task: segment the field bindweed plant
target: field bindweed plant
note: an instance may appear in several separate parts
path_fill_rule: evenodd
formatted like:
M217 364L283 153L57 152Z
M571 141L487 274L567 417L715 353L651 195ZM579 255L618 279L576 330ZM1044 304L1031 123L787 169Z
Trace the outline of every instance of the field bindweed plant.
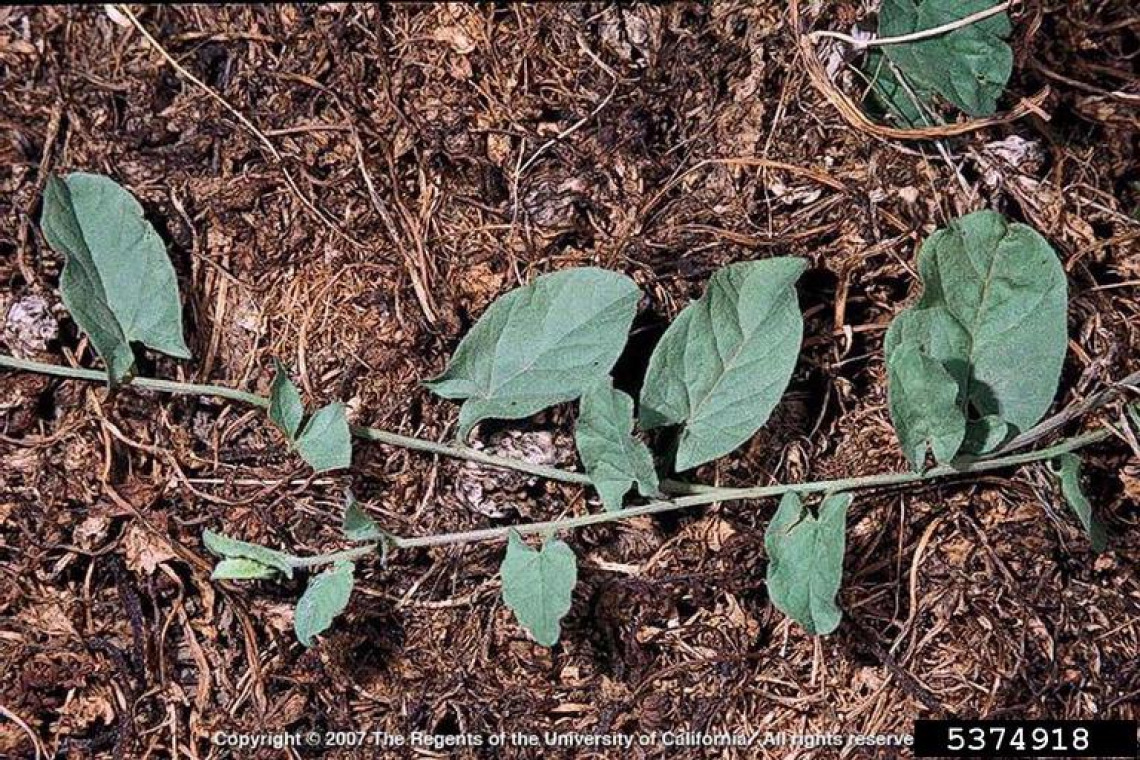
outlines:
M1102 429L1025 451L1075 417L1101 406L1139 373L1042 423L1056 395L1066 348L1067 281L1056 254L1038 232L984 210L957 219L925 240L918 257L923 296L893 320L885 338L889 412L911 470L812 482L737 488L712 487L679 480L677 475L731 454L763 427L788 386L800 351L804 326L795 287L809 263L793 256L734 263L713 274L703 295L678 314L653 350L638 402L613 386L611 371L626 343L641 294L635 282L620 273L588 266L542 275L495 300L466 335L441 374L423 383L431 392L460 402L457 442L441 443L349 424L341 403L308 412L284 367L277 363L268 398L226 387L135 377L134 342L178 358L190 358L182 333L177 283L163 244L132 195L107 177L78 173L47 181L41 223L46 240L66 258L60 285L64 303L106 366L106 371L69 368L0 355L0 367L184 394L213 395L262 407L289 445L317 473L350 467L353 437L596 488L603 511L557 520L407 538L385 531L348 493L342 524L347 549L304 557L206 530L203 545L218 558L212 577L217 580L271 580L304 574L308 584L296 606L294 625L299 642L310 647L350 602L356 562L388 551L506 539L501 571L503 600L537 643L556 644L577 580L576 554L558 534L585 526L729 500L782 499L764 535L769 596L775 606L813 634L829 634L839 625L847 513L856 492L1045 462L1098 552L1107 539L1080 487L1078 450L1111 435ZM575 438L584 473L493 455L465 444L482 420L522 420L554 404L578 401ZM669 445L653 452L639 433L655 429L670 430Z

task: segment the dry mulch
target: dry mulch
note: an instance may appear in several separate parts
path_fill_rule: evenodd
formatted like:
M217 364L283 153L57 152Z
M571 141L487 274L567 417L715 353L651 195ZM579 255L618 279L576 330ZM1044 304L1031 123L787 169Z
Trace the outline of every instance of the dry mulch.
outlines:
M98 7L0 8L0 308L3 351L56 363L92 363L56 291L60 261L37 232L38 197L48 171L103 171L134 190L166 239L182 282L193 362L148 357L142 373L267 391L273 356L293 365L310 402L346 399L356 422L442 440L454 432L455 406L422 390L487 303L513 286L558 267L591 264L629 272L647 293L618 381L632 389L657 335L721 264L788 253L813 262L800 288L808 338L795 380L771 424L740 452L698 474L708 483L743 484L843 476L905 467L885 414L881 338L887 322L916 291L913 262L920 239L953 216L988 205L1034 225L1057 246L1071 279L1071 343L1058 408L1139 367L1140 194L1136 8L1128 0L1074 1L1052 10L1031 2L1018 14L1017 65L1007 102L1048 90L1038 114L936 143L877 139L851 127L810 82L785 3L316 6L145 7L138 18L177 62L254 123L273 150L173 67L130 24ZM291 637L292 587L211 584L200 534L206 526L307 553L336 547L341 493L348 483L379 519L404 535L453 530L597 509L580 488L546 484L375 445L360 445L352 474L310 480L260 413L232 404L2 373L0 385L0 707L25 722L48 752L68 757L219 758L212 731L382 730L400 733L735 731L905 733L916 716L1140 717L1139 462L1120 442L1097 447L1085 468L1097 508L1114 534L1111 552L1095 558L1048 476L1036 468L914 490L861 495L853 507L839 632L814 640L774 610L765 596L762 533L771 503L737 503L587 530L570 539L582 560L581 581L558 648L534 646L497 599L498 545L408 552L362 568L359 595L320 646L306 652ZM573 466L568 408L483 433L502 447L539 446L551 461ZM848 31L867 5L849 1L799 8L804 27ZM840 88L858 92L847 49L825 42L819 54ZM24 730L0 718L0 758L35 756ZM817 752L692 750L692 757L819 757ZM457 756L541 756L537 751L470 751ZM355 757L359 753L297 751L285 756Z

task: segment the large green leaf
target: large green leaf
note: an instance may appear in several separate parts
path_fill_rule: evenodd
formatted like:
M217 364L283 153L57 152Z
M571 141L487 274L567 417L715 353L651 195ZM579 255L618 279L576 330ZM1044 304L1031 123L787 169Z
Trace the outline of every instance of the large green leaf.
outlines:
M297 451L308 464L318 473L350 467L352 454L351 433L346 417L344 404L335 402L320 409L313 414L294 444Z
M807 266L803 259L784 257L732 264L714 274L704 295L684 309L664 333L650 360L641 395L641 425L647 429L682 424L675 462L677 471L686 470L727 454L745 442L764 424L786 388L795 365L801 343L803 324L794 285Z
M554 404L575 399L610 370L620 354L636 311L640 291L629 278L611 271L588 267L566 270L538 277L530 284L507 293L490 306L459 345L444 373L424 384L439 396L465 400L459 416L459 436L464 439L475 424L486 418L515 419L526 417Z
M275 569L291 579L294 569L293 558L288 554L259 545L235 539L220 533L209 530L205 530L203 534L203 541L207 549L215 555L227 560L238 559L250 560L264 566Z
M568 545L556 538L547 539L540 550L531 549L516 532L512 531L509 536L506 554L500 569L504 602L515 614L520 624L527 629L539 644L550 647L556 643L560 634L560 621L570 609L572 592L577 580L577 568L576 557Z
M91 343L107 365L110 382L118 383L132 370L134 359L129 342L138 342L174 357L190 358L181 327L181 309L176 276L161 238L144 216L142 207L130 193L108 177L75 172L62 179L50 176L45 187L41 226L48 243L67 258L60 282L63 300L79 327L90 336Z
M932 450L937 462L946 463L953 459L961 446L966 434L967 419L957 402L958 386L954 379L939 362L927 355L918 343L904 343L893 349L888 365L890 411L903 450L915 470L921 470L925 463L927 451Z
M1011 48L1005 41L1012 31L1008 15L1003 12L985 19L927 39L884 46L883 51L896 65L916 93L936 92L972 116L983 116L995 113L998 100L1012 73L1013 57ZM966 17L996 5L992 0L883 0L879 14L879 37L894 37L934 28Z
M1081 457L1072 453L1066 453L1058 457L1054 463L1064 497L1088 534L1093 550L1098 553L1103 552L1107 544L1107 537L1104 527L1094 515L1092 505L1084 493L1080 481Z
M825 635L835 630L843 615L835 602L841 583L845 548L846 514L853 497L846 493L829 495L822 501L818 517L806 512L799 496L790 492L785 495L765 534L765 546L769 560L767 579L769 596L776 607L813 634Z
M1023 224L1010 223L993 211L979 211L960 218L930 236L921 249L918 263L925 290L916 305L900 313L890 324L884 343L888 367L894 363L894 354L902 345L915 345L948 372L958 386L957 404L969 420L966 453L981 453L997 445L1010 433L1023 432L1038 422L1051 404L1057 388L1066 348L1067 281L1055 252L1039 234ZM892 417L900 433L908 427L892 403ZM897 393L893 374L891 393Z
M303 594L297 602L294 619L294 627L298 640L306 647L312 647L314 637L328 629L334 619L347 607L354 584L354 564L342 561L334 564L330 569L311 577Z
M633 400L626 394L614 388L608 378L596 384L581 397L579 415L575 435L577 449L585 467L607 510L621 509L623 498L633 484L637 485L639 493L644 496L659 495L658 480L652 455L644 443L633 436Z

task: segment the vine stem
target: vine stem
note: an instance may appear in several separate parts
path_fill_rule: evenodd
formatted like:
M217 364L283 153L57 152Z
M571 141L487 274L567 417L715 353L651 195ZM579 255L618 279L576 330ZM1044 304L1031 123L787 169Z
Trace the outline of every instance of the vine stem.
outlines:
M1006 11L1012 3L1007 1L948 23L934 27L898 36L866 39L860 39L840 32L828 31L816 31L807 35L808 40L814 41L821 38L838 39L860 49L912 42L934 37L972 24Z
M657 500L624 509L549 521L415 537L387 535L383 544L371 544L328 554L293 559L296 566L306 568L365 556L380 548L419 548L505 539L512 530L522 534L550 533L725 501L768 498L790 493L805 494L883 488L996 470L1049 459L1106 439L1112 433L1104 429L1063 440L1048 448L1010 455L1008 445L999 455L938 466L922 472L888 473L802 483L739 488L720 487L664 481L662 487L679 496L669 500ZM459 444L440 443L369 427L351 426L352 435L362 439L522 472L549 479L585 485L590 483L588 475L492 454ZM136 376L123 384L172 394L221 397L268 409L269 398L223 386L188 383ZM102 371L68 367L0 355L0 367L80 380L107 382L108 376ZM1064 411L1013 441L1026 446L1075 416ZM1135 373L1079 406L1082 413L1106 401L1118 387L1129 387L1140 375Z

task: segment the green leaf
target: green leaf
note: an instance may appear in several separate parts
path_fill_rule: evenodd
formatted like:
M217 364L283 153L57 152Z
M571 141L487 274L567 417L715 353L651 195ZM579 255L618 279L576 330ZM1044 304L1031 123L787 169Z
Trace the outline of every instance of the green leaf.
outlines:
M531 549L515 531L511 531L505 556L501 568L503 601L515 614L520 624L527 629L539 644L550 647L556 643L560 634L560 621L570 609L572 591L577 581L576 557L568 545L556 538L548 538L540 550Z
M803 259L784 257L729 265L712 276L705 295L685 308L667 329L651 357L641 395L641 425L647 429L682 424L674 467L681 472L727 454L745 442L764 424L786 388L795 365L801 341L803 325L794 285L807 266Z
M893 363L893 353L905 344L915 344L950 373L958 387L958 406L970 421L982 420L982 428L967 432L971 447L993 445L1011 433L1022 432L1033 426L1047 411L1056 392L1067 344L1067 282L1061 265L1051 246L1034 230L1022 224L1008 222L993 211L979 211L960 218L927 238L917 260L925 289L919 301L893 319L884 342L888 367ZM990 416L1009 424L1013 430L1003 430ZM900 429L900 420L892 409L895 426ZM968 446L966 453L982 453Z
M459 418L459 438L466 438L473 426L485 418L514 419L528 417L551 405L575 399L600 378L608 374L623 349L637 306L639 290L629 278L614 272L590 267L565 270L541 276L527 285L503 295L490 306L459 345L443 374L424 383L434 393L450 399L465 399Z
M1062 493L1088 534L1094 552L1098 553L1103 552L1107 544L1106 532L1102 524L1095 517L1092 506L1082 490L1080 479L1081 457L1072 453L1065 453L1056 458L1054 462L1055 470L1060 482Z
M901 83L879 48L872 48L868 53L864 68L864 72L870 84L870 94L875 101L904 126L910 128L932 126L932 119L924 113L919 104L929 103L932 93L919 87L913 82L908 82L906 86Z
M354 565L350 562L336 562L330 569L309 578L305 591L297 603L294 619L294 627L297 638L306 647L312 647L314 637L328 629L335 617L342 613L350 599L354 584Z
M293 575L293 558L288 554L259 545L238 540L210 530L205 530L203 534L203 541L207 549L214 554L225 559L246 559L277 570L290 579Z
M211 579L218 580L274 579L279 574L278 570L250 559L237 557L239 558L223 559L219 561L211 575Z
M363 510L350 491L346 495L346 503L342 529L345 536L352 541L366 542L383 539L386 535L372 519Z
M914 469L921 471L925 464L927 451L932 450L937 463L947 463L956 455L966 435L966 417L957 403L958 386L954 379L939 362L927 355L920 345L914 342L901 344L892 351L888 364L890 412L903 450Z
M996 414L990 414L980 419L970 420L967 424L966 435L961 447L962 451L973 454L986 454L997 448L1010 437L1010 426Z
M774 605L812 634L825 635L835 630L843 615L835 602L841 583L845 548L846 514L853 495L846 493L828 495L822 500L818 518L805 511L798 495L790 492L785 495L765 534L765 546L769 559L767 578L769 595Z
M1005 42L1012 30L1008 14L1003 13L927 39L884 46L883 51L896 65L916 93L935 92L973 117L993 114L1012 72L1013 56L1010 46ZM879 11L879 37L900 36L937 27L966 17L994 6L993 0L884 0Z
M90 337L92 345L106 363L111 384L119 383L133 369L134 357L129 342L138 342L174 357L191 358L183 337L177 278L161 238L144 216L142 207L130 193L108 177L75 172L62 180L50 176L45 186L41 226L48 243L66 259L60 282L62 299L78 325Z
M304 412L304 407L298 389L291 381L284 367L279 361L275 361L275 373L270 390L270 404L268 412L270 418L283 432L290 441L294 440L300 427Z
M343 403L336 402L323 407L313 415L295 442L295 448L305 461L318 473L350 467L352 452L351 435Z
M575 435L577 449L585 467L607 510L612 511L621 509L623 498L633 484L637 484L639 493L644 496L659 496L659 485L652 455L644 443L633 436L633 400L626 394L613 388L608 378L594 386L581 397L579 415Z

